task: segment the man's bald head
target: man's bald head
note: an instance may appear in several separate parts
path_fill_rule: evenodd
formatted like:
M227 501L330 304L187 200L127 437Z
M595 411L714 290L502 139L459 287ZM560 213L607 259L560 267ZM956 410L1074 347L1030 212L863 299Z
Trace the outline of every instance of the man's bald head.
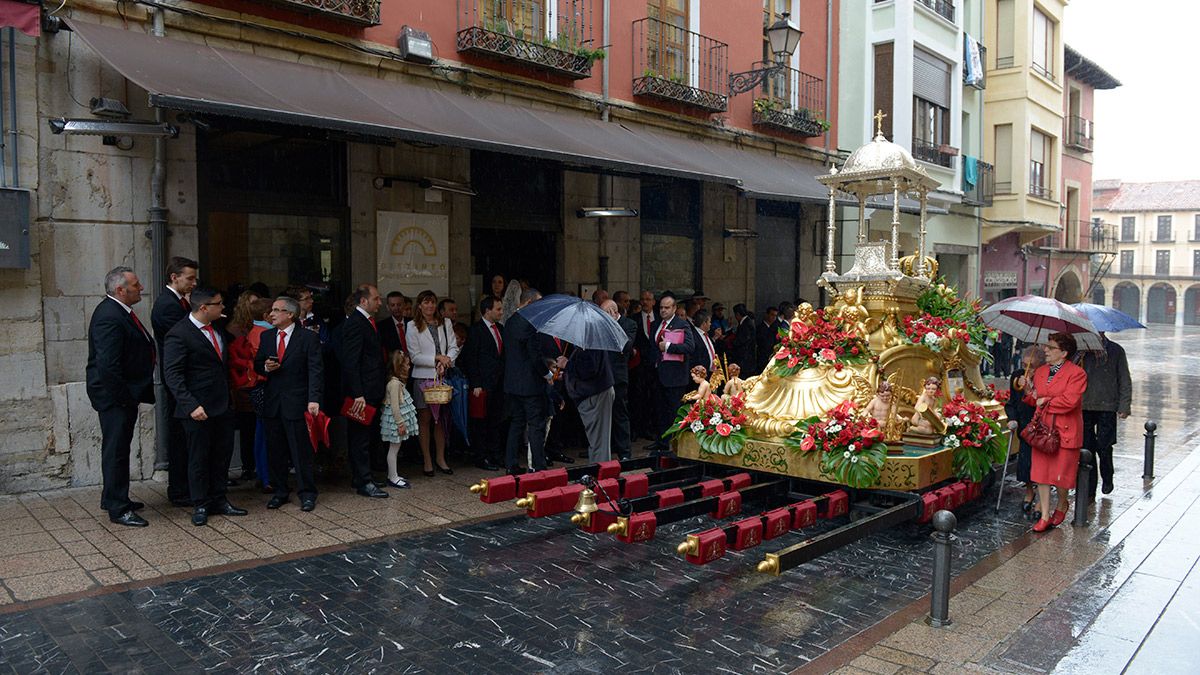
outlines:
M619 318L619 311L617 303L610 299L604 301L600 304L600 308L611 317L615 320Z

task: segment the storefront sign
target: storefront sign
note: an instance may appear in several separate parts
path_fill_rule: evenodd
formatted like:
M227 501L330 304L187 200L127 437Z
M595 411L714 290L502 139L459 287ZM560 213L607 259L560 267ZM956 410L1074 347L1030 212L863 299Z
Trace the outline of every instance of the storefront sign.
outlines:
M1017 285L1017 271L989 271L984 273L984 288L1015 288Z
M441 215L380 211L377 214L377 247L379 288L383 294L397 289L412 298L427 288L442 297L449 292L448 217Z

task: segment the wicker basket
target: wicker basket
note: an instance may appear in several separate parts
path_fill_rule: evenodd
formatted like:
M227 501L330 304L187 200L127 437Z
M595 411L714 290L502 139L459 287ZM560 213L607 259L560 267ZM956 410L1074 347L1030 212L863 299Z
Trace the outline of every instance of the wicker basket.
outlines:
M453 393L453 387L440 382L438 383L431 385L423 390L424 399L427 404L440 405L450 404Z

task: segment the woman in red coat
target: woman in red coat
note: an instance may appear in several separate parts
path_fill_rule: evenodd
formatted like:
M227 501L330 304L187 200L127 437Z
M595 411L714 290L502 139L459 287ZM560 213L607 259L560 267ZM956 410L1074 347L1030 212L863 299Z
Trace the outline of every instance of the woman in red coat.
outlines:
M1060 448L1056 454L1049 455L1034 448L1030 476L1037 486L1043 516L1033 527L1034 532L1042 532L1063 522L1069 507L1069 490L1075 487L1077 466L1083 441L1082 396L1087 387L1087 376L1084 370L1070 361L1077 349L1075 339L1069 334L1055 333L1050 335L1044 347L1046 362L1036 370L1026 390L1025 403L1036 406L1044 421L1057 430L1060 437ZM1048 514L1051 484L1057 487L1058 505L1052 515Z

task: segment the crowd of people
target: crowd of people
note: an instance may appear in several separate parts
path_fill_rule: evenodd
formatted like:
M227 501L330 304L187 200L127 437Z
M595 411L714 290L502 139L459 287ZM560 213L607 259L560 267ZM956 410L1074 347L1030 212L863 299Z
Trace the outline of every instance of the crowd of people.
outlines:
M318 495L314 452L330 442L329 424L343 428L350 485L361 497L388 498L387 488L406 489L411 483L398 469L404 456L418 457L425 477L454 473L447 454L456 452L481 469L517 473L575 461L565 449L585 445L589 462L631 457L633 441L645 437L653 454L670 452L661 435L673 421L681 398L696 385L691 374L698 365L711 372L723 363L739 364L744 375L759 373L774 353L778 330L793 305L768 308L760 322L742 304L734 305L731 316L703 295L641 292L636 303L628 291L595 290L590 300L621 325L629 339L622 353L583 349L537 331L517 310L543 298L523 281L492 276L476 308L479 318L469 325L460 319L457 302L426 290L411 298L396 290L383 297L374 284L362 284L346 299L343 316L332 322L314 312L313 289L298 283L273 296L262 283L222 291L200 285L197 261L172 257L150 315L151 333L135 311L144 289L134 269L117 267L104 278L105 294L90 322L87 390L102 427L102 506L114 523L138 527L148 525L129 495L129 449L140 403L155 403L154 376L157 371L166 390L168 497L173 505L192 508L192 523L204 526L211 515L240 516L248 512L230 502L227 489L239 481L257 481L273 510L289 502L294 491L304 512L315 509ZM235 444L240 455L241 476L229 477Z
M583 349L536 330L518 309L542 301L542 293L519 280L491 276L471 324L460 320L457 302L426 289L413 298L394 290L384 298L373 284L361 284L345 301L343 316L332 322L314 313L313 289L297 283L274 297L262 283L223 292L198 285L199 266L194 260L173 257L150 315L151 334L133 309L144 290L134 270L120 266L105 276L105 296L91 317L86 387L102 429L103 508L115 524L146 526L129 494L129 449L140 403L153 403L156 368L166 388L168 496L172 504L192 508L192 523L203 526L211 515L240 516L247 512L229 502L227 488L239 480L257 480L275 510L290 501L293 480L302 511L314 510L318 495L314 451L330 444L330 413L343 430L351 488L366 498L388 498L387 488L411 487L398 468L404 457L417 457L425 477L454 473L446 457L454 452L483 470L517 473L575 461L565 449L583 445L589 462L631 457L633 441L644 438L652 455L670 453L663 438L688 390L707 384L694 373L724 369L746 378L762 371L776 352L779 332L802 299L762 310L757 318L743 303L732 306L732 316L706 296L660 293L595 290L590 300L619 324L629 339L622 352ZM1042 530L1063 520L1081 446L1096 449L1105 494L1112 490L1116 418L1129 415L1130 381L1123 349L1104 336L1105 353L1077 353L1071 336L1055 334L1045 345L1023 346L1007 414L1024 428L1040 412L1057 429L1063 450L1051 460L1022 443L1017 475L1027 486L1024 510L1035 512ZM1007 376L1013 343L1003 337L994 344L993 374ZM235 439L240 453L241 476L229 479ZM1050 506L1050 487L1058 487L1057 508Z

